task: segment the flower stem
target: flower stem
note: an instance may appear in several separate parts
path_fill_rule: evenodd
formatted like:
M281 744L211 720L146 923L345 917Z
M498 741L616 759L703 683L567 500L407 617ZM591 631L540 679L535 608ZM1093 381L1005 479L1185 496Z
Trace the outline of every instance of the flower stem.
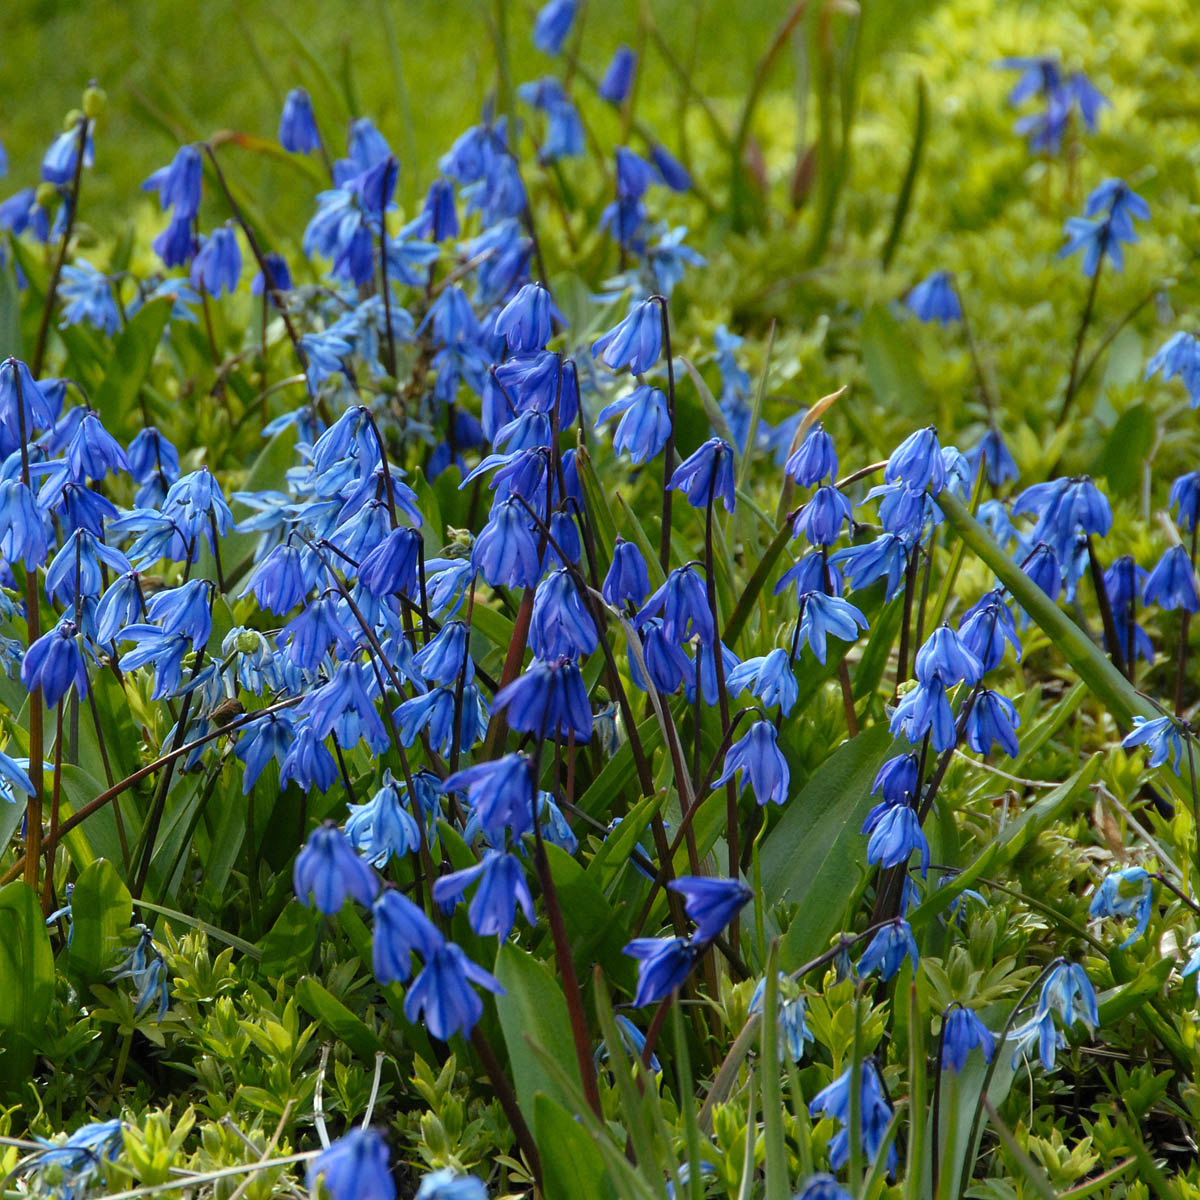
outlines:
M1092 318L1103 262L1102 255L1093 274L1075 342L1067 387L1057 418L1057 425L1063 425L1070 410L1080 381L1080 366L1083 343Z
M667 299L661 296L654 297L660 306L662 321L663 343L666 358L668 379L667 400L669 427L663 453L663 494L660 539L660 564L665 575L669 569L672 502L673 494L669 484L673 468L675 440L675 385Z

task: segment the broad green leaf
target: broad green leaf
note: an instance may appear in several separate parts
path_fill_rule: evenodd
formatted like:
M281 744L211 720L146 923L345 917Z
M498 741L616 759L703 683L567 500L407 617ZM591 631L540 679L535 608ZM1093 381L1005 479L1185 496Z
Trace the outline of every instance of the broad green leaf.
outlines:
M261 940L263 976L268 979L286 978L296 973L311 959L321 915L315 909L293 900L288 903L271 928Z
M496 1006L509 1054L519 1105L530 1120L534 1117L534 1094L541 1091L573 1112L571 1097L546 1070L529 1043L540 1047L562 1064L572 1085L577 1088L581 1086L566 1001L557 982L540 962L510 942L501 947L496 960L495 974L505 991L496 997Z
M296 998L301 1007L339 1041L344 1042L357 1057L365 1062L370 1062L377 1051L385 1049L383 1043L377 1033L311 976L304 976L299 982L296 989Z
M129 419L134 409L138 392L150 369L170 314L172 303L168 297L148 302L137 312L113 341L112 352L105 368L103 381L93 397L93 404L106 428L118 436L131 432L137 423Z
M1134 495L1137 491L1143 464L1155 441L1155 422L1149 406L1138 403L1124 412L1116 422L1092 470L1092 474L1106 478L1112 495Z
M541 1159L542 1175L542 1193L546 1200L618 1200L619 1194L595 1141L570 1112L539 1091L534 1097L533 1130Z
M132 917L132 903L130 893L112 863L100 857L83 870L76 881L72 895L72 932L68 949L68 960L74 975L86 984L103 978L106 966L110 965L115 951L120 950L120 934L129 927Z
M52 951L40 904L34 890L18 879L0 890L0 1049L0 1077L9 1087L25 1085L38 1047L38 1037L44 1027L54 1002L55 976Z
M761 860L764 903L769 907L782 902L799 906L785 934L780 951L780 969L791 970L825 950L830 937L841 927L845 909L860 881L864 862L861 825L872 803L869 788L893 740L886 726L874 725L838 748L816 771L805 787L788 801L781 819L763 842Z
M1110 1027L1125 1016L1139 1009L1153 997L1159 994L1176 964L1169 958L1163 958L1152 962L1150 966L1129 982L1125 983L1098 997L1098 1013L1100 1027Z

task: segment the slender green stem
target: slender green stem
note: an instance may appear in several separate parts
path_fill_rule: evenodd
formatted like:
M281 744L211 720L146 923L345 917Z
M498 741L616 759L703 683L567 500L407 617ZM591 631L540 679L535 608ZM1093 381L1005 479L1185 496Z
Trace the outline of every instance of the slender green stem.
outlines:
M1092 319L1104 258L1102 254L1092 277L1076 337L1067 386L1056 422L1060 427L1065 421L1072 406L1079 383L1079 375L1081 356L1085 337Z

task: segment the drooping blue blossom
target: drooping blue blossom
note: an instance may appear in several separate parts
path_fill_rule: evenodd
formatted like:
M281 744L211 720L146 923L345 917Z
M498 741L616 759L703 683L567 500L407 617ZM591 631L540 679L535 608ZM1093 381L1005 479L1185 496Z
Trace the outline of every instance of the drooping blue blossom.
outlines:
M666 580L646 601L635 618L635 624L641 628L649 619L662 615L664 636L678 645L682 645L694 635L707 645L715 639L716 634L704 579L691 564L671 571Z
M1170 337L1151 358L1146 368L1145 378L1149 379L1156 373L1160 373L1164 382L1178 376L1186 388L1192 409L1200 403L1200 341L1193 334L1183 331L1178 331Z
M654 142L650 147L651 159L663 183L673 191L682 192L690 190L692 183L690 175L684 166L660 144Z
M784 718L789 715L798 697L799 689L791 663L791 659L786 650L777 647L764 656L747 659L728 673L726 681L729 693L734 695L748 689L767 706L778 704Z
M200 148L195 145L185 145L180 148L170 164L154 172L142 185L143 190L157 192L162 211L172 211L172 222L190 222L198 212L201 198L203 178L203 162Z
M793 523L793 536L804 535L813 546L829 547L840 538L843 523L852 522L851 502L832 484L818 487L809 501L800 508Z
M1044 542L1054 550L1061 562L1070 559L1075 550L1076 534L1081 532L1102 537L1107 535L1112 525L1112 511L1107 499L1087 476L1068 479L1058 479L1032 485L1024 490L1012 506L1013 517L1026 513L1036 514L1037 520L1029 536L1031 543Z
M478 880L478 886L468 909L468 919L474 932L480 936L497 936L501 941L507 938L513 926L518 902L530 926L536 923L533 900L520 861L512 854L493 849L486 851L478 864L441 876L433 884L433 900L442 907L460 901L467 887Z
M904 735L910 743L917 744L929 732L933 749L940 753L951 748L956 740L955 720L943 685L935 679L928 683L920 683L906 692L892 713L889 726L894 736Z
M614 548L612 562L602 585L602 595L605 602L615 608L622 610L627 606L640 607L649 592L648 570L644 559L636 543L627 541L618 536Z
M1107 256L1116 270L1123 269L1122 243L1131 244L1139 241L1132 219L1149 220L1150 210L1144 199L1133 191L1121 180L1109 179L1098 186L1088 197L1084 218L1068 218L1065 228L1066 243L1059 253L1061 258L1082 250L1084 255L1083 267L1086 277L1094 276L1103 258Z
M307 1165L306 1181L311 1193L316 1194L318 1180L332 1200L395 1200L396 1188L390 1172L388 1148L383 1135L375 1129L354 1127L342 1137L336 1140Z
M935 497L945 484L946 472L936 428L930 426L916 431L905 438L888 459L884 472L884 478L887 483L903 482L910 492L928 491Z
M45 514L38 506L34 493L18 479L0 480L0 557L7 565L22 562L28 571L44 564L49 548Z
M909 549L906 540L893 533L884 533L874 541L861 545L845 547L833 553L828 560L832 566L841 570L855 589L865 588L880 579L885 579L884 599L887 603L898 593L903 583L907 566Z
M967 451L966 457L973 474L977 474L981 468L985 471L989 484L994 488L1001 488L1006 482L1016 481L1019 477L1019 469L999 430L993 426L989 426L980 440L974 447Z
M431 1172L423 1177L415 1195L415 1200L487 1200L487 1188L483 1181L475 1176L460 1173L447 1166Z
M907 802L916 795L918 783L918 761L915 755L909 753L887 759L878 772L871 788L871 794L880 793L888 804L899 804Z
M295 782L301 789L306 791L314 787L322 793L328 791L337 777L337 767L332 755L310 724L302 722L297 736L283 762L280 773L280 787L284 788L291 782Z
M1195 529L1200 518L1200 469L1177 477L1173 482L1170 492L1170 505L1178 510L1178 524L1189 533Z
M206 290L211 296L218 297L224 292L232 292L237 289L242 263L240 251L232 222L215 229L202 243L192 262L190 276L193 287Z
M298 899L306 905L312 900L318 910L327 915L336 914L349 896L365 907L370 907L379 890L379 882L369 865L355 853L344 833L331 820L316 828L295 860L293 871L293 886Z
M493 711L505 710L510 727L540 737L565 737L572 731L582 743L590 740L592 728L592 714L586 689L577 662L565 659L548 662L534 659L522 674L495 694Z
M965 613L959 623L959 633L961 644L980 661L986 674L1002 662L1006 640L1011 645L1016 655L1020 657L1021 647L1017 635L1015 620L1000 590L987 593Z
M363 666L354 660L340 663L331 680L309 692L297 710L307 718L315 735L322 740L335 732L340 746L349 747L364 739L375 753L380 753L392 743L365 685L367 674Z
M535 47L547 55L558 55L573 23L578 0L549 0L539 11L536 18L533 33L533 40Z
M679 876L667 885L671 890L684 897L686 915L697 925L692 939L697 943L707 943L716 937L753 896L753 891L739 880L692 876Z
M857 1108L860 1127L860 1143L868 1161L873 1162L881 1148L892 1114L874 1059L868 1058L860 1063L860 1098ZM809 1104L811 1115L823 1114L841 1123L842 1128L829 1143L830 1166L836 1171L846 1164L850 1156L849 1132L850 1110L850 1092L855 1069L850 1065L845 1072L817 1094ZM889 1146L887 1161L889 1171L894 1172L898 1158L894 1143Z
M785 1053L792 1063L797 1063L803 1058L806 1042L816 1041L806 1022L807 1001L786 973L778 972L779 994L778 1021L779 1046L781 1055ZM764 1012L766 976L756 984L748 1009L750 1016Z
M624 946L624 953L638 960L638 981L633 1003L637 1007L661 1001L679 988L704 949L686 938L637 938Z
M910 960L914 971L919 963L919 953L909 925L903 918L896 918L879 929L858 961L857 968L860 976L865 977L878 967L881 980L888 981L895 975L906 958Z
M663 319L658 303L653 300L635 301L626 316L617 325L594 342L592 348L593 357L599 357L613 371L627 366L633 374L642 374L651 368L658 360L662 349Z
M927 872L930 859L930 849L916 812L909 802L887 803L875 806L861 830L868 835L867 858L869 864L877 864L886 869L907 863L915 849L920 852L922 873Z
M667 488L684 491L690 504L696 508L706 508L719 498L727 513L732 513L735 506L734 454L731 446L720 437L712 437L705 442L675 469Z
M979 682L983 673L983 668L977 657L964 646L959 636L946 623L935 630L917 652L915 660L915 675L919 682L926 685L937 682L945 689L962 682L972 686Z
M31 1182L36 1189L31 1194L56 1196L61 1200L80 1200L91 1191L104 1162L114 1160L122 1149L124 1124L119 1117L103 1122L92 1122L78 1128L63 1140L36 1139L45 1148L22 1159L14 1170L14 1175L25 1177L27 1188Z
M403 785L397 783L389 770L385 769L381 786L369 801L360 805L351 805L345 825L345 834L353 848L377 868L383 868L392 856L400 857L415 850L420 845L420 834L416 819L406 806L407 795Z
M990 1062L994 1052L995 1038L972 1009L955 1002L943 1013L942 1046L942 1067L958 1074L965 1065L970 1052L977 1048L981 1051L985 1062Z
M252 279L250 290L252 295L260 296L265 293L272 296L274 302L274 293L285 293L293 287L291 272L287 262L280 254L273 252L266 252L263 256L266 276L261 268Z
M1133 717L1133 729L1122 739L1123 748L1129 749L1139 745L1148 746L1148 765L1153 768L1160 766L1170 759L1174 770L1178 775L1183 748L1182 739L1184 732L1175 718L1165 715L1151 720L1139 715Z
M67 693L73 684L79 697L86 695L88 688L86 663L79 645L78 628L74 622L64 619L32 643L23 657L20 674L21 682L31 694L41 687L43 702L52 709Z
M374 923L372 941L372 963L374 972L380 983L407 982L411 972L411 956L415 950L426 960L444 943L443 937L422 909L390 885L382 889L372 906Z
M404 1016L414 1024L421 1016L429 1033L438 1040L446 1041L458 1031L467 1037L482 1015L483 1004L473 985L485 988L495 994L504 994L504 989L491 974L471 961L458 945L446 941L427 957L425 967L407 991L404 1004Z
M282 109L278 135L280 143L288 152L306 154L321 148L321 139L316 123L311 99L308 92L301 87L291 89L285 98Z
M808 431L805 439L793 454L786 461L784 469L800 486L807 487L821 483L827 476L831 484L837 475L838 458L833 439L826 431L823 424L819 422Z
M965 729L966 742L970 748L984 755L990 754L994 745L998 744L1007 756L1013 757L1017 755L1019 747L1016 730L1020 725L1020 719L1012 702L995 690L984 688L976 694L967 714Z
M59 290L60 296L65 303L60 328L85 322L111 336L120 325L120 318L109 278L95 268L85 259L79 258L63 267Z
M1089 915L1093 918L1108 918L1122 920L1135 917L1137 922L1132 932L1121 944L1120 949L1128 948L1146 932L1152 912L1154 896L1154 880L1143 867L1133 867L1109 872L1095 892L1089 906Z
M743 737L731 745L726 754L722 773L713 783L714 789L732 779L740 772L739 794L750 781L757 802L760 806L769 803L782 804L787 801L790 777L790 770L786 759L778 746L776 729L771 722L761 720L754 723Z
M905 300L906 306L922 322L936 321L945 325L962 320L962 311L952 274L944 270L936 270L911 289Z
M852 1200L851 1194L830 1174L819 1172L809 1176L793 1200Z
M801 611L798 645L809 644L817 660L823 664L826 660L828 635L832 635L843 641L852 642L857 638L859 630L868 628L867 619L859 609L844 599L818 591L810 591L800 595Z
M625 101L630 91L637 62L637 56L627 45L621 44L616 49L597 90L600 97L611 104L620 106Z
M596 417L597 427L617 416L622 417L613 436L613 449L618 454L628 451L632 464L639 466L658 455L665 445L671 431L671 423L665 394L659 389L642 383L627 394L603 407Z
M495 320L494 331L497 336L505 338L510 353L516 355L536 352L544 347L553 334L553 321L565 322L555 306L549 292L540 283L530 283L523 286L501 311Z
M692 661L677 642L666 636L661 618L651 618L639 625L637 630L641 643L641 652L649 678L649 685L663 695L674 694L682 685L694 685L695 673ZM641 690L649 690L631 643L627 650L632 683Z
M581 657L594 651L598 644L596 627L570 571L559 568L547 575L539 585L535 594L529 629L529 645L535 657L545 659Z
M1155 604L1168 611L1180 609L1193 614L1200 608L1200 596L1197 592L1195 574L1187 550L1180 544L1169 548L1149 574L1144 585L1142 599L1145 605Z
M269 762L275 761L281 765L295 737L294 726L286 713L268 713L240 729L235 753L244 766L242 787L243 795L248 794Z

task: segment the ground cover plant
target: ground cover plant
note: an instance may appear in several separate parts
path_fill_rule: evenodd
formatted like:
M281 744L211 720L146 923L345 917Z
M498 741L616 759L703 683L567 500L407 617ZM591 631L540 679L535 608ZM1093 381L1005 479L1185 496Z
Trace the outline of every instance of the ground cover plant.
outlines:
M10 142L0 229L0 1191L13 1196L647 1197L1186 1197L1197 1191L1196 982L1200 961L1193 623L1200 496L1192 119L1198 48L1173 4L997 11L976 1L889 13L839 2L781 6L738 98L702 91L687 39L644 14L625 31L574 0L529 10L498 3L471 35L490 74L481 105L420 178L317 53L300 53L274 129L180 132L127 189L128 213L89 213L89 189L104 170L110 100L95 82L36 153Z

